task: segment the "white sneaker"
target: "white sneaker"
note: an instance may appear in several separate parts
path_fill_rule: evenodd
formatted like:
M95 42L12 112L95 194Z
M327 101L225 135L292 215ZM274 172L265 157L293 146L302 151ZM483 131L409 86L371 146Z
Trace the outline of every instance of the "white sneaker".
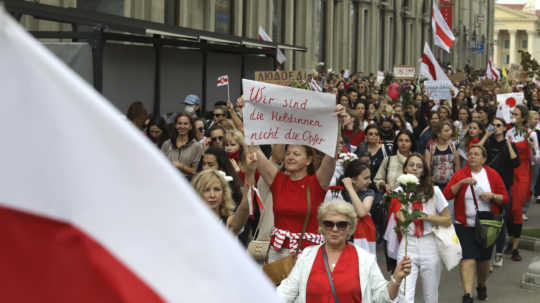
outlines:
M496 253L495 257L493 263L492 261L493 266L498 267L502 267L503 263L503 254L501 253Z
M522 217L523 221L528 221L528 218L526 214L522 214Z

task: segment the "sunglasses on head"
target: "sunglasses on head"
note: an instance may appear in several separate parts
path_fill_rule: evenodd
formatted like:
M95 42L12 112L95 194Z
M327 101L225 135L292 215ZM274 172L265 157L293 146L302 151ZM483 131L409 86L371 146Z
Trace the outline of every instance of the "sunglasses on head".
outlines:
M350 222L344 221L334 222L326 220L324 221L323 222L323 226L327 229L333 229L335 225L339 230L344 230L348 227L349 223Z
M211 140L213 142L217 141L221 141L223 140L223 136L219 136L215 137L212 137Z

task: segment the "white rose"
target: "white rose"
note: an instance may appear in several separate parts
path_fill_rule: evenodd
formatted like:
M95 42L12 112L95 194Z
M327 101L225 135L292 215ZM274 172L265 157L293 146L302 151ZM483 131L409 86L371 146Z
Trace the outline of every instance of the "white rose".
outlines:
M220 170L218 170L217 173L222 177L226 180L225 181L229 182L233 181L233 177L229 176L226 175L226 173Z
M397 182L402 185L405 186L408 184L419 184L419 180L418 179L415 175L411 174L403 174L397 178Z

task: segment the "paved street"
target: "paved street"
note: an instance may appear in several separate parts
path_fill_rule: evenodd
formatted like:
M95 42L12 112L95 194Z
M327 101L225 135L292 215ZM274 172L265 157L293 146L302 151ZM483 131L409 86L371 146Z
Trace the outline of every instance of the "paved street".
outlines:
M505 257L503 267L499 268L495 267L487 283L488 293L488 303L536 303L540 302L540 291L535 291L521 288L520 283L522 275L526 272L529 265L534 259L540 257L540 252L535 252L521 249L520 253L523 259L521 262L513 262L509 257ZM456 268L450 272L443 270L439 292L439 302L444 303L459 303L463 294L458 268ZM540 227L540 204L533 204L528 212L529 220L524 224L524 228L536 227ZM382 269L386 268L384 261L384 254L380 245L377 252L380 265ZM419 283L417 287L416 302L423 302L421 284ZM476 299L475 302L483 302Z

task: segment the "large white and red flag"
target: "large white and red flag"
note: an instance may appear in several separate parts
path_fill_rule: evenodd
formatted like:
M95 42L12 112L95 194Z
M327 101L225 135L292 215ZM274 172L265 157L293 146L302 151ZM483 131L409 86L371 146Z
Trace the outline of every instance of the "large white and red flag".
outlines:
M0 7L0 113L0 137L2 141L0 152L0 290L2 302L232 302L280 302L275 290L238 242L200 199L188 183L151 142L147 139L114 107L19 26L4 10Z
M499 71L496 67L494 67L491 60L488 60L488 63L486 71L485 79L488 79L497 81L501 79L501 75Z
M261 26L259 26L258 33L258 39L261 40L269 42L272 42L272 39L270 37L264 30ZM279 48L277 48L277 52L276 61L278 66L282 65L286 60L286 56L283 53Z
M433 1L432 20L432 29L434 37L434 44L440 47L449 53L454 41L455 41L455 37L452 32L440 11L437 5L435 0Z
M444 71L440 66L434 56L427 42L425 42L423 54L421 60L420 70L420 74L431 80L437 81L438 80L445 80L451 83L450 79L448 77ZM450 88L455 96L458 91L456 87L452 84Z

